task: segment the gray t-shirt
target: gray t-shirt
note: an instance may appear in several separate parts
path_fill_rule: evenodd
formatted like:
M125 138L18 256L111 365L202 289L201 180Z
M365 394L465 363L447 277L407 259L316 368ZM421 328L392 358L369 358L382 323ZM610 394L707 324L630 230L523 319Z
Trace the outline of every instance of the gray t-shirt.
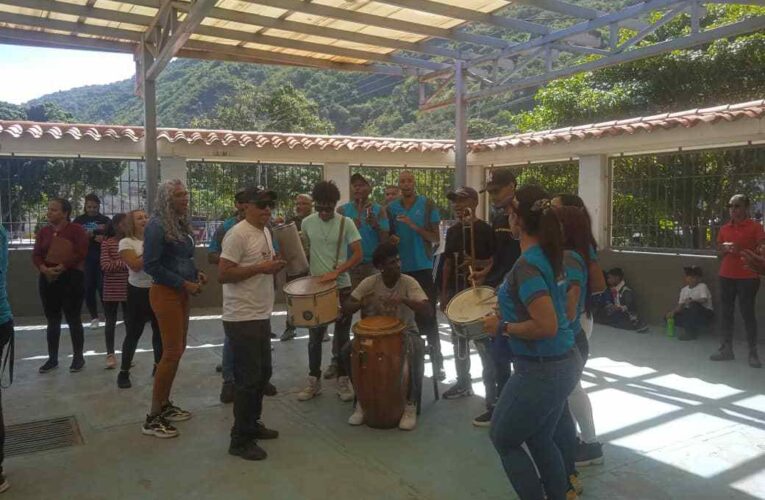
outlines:
M402 303L396 306L386 303L392 297L406 298L417 302L428 300L427 296L415 279L403 273L395 285L391 289L386 286L380 273L371 276L366 278L352 291L351 296L362 303L362 316L385 316L396 317L407 325L407 331L417 333L414 311Z

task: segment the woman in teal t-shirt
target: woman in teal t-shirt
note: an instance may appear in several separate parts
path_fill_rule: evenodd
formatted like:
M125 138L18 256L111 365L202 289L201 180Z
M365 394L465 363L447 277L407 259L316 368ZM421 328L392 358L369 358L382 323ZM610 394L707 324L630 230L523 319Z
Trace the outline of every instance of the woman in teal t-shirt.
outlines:
M563 260L563 242L560 224L546 193L539 186L524 186L518 190L511 208L511 223L520 230L522 254L499 288L498 297L501 317L491 317L486 320L486 331L506 338L514 355L514 370L498 401L492 418L491 439L500 456L508 478L520 499L562 499L566 497L568 482L562 457L553 437L566 400L580 376L581 362L574 345L574 337L566 312ZM524 443L528 446L531 456L521 447Z

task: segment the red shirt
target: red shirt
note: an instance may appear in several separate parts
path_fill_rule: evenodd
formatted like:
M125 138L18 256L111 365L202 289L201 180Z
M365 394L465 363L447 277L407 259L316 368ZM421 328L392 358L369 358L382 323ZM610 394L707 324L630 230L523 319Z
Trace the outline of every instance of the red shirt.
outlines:
M64 263L65 269L84 269L84 261L88 252L89 236L82 226L72 223L68 223L58 232L53 226L49 225L41 229L37 235L32 255L33 262L36 268L43 264L50 267L54 266L45 262L54 235L71 241L73 245L73 253L72 257L69 261Z
M759 242L765 241L765 230L761 224L752 219L746 219L738 224L730 221L721 227L717 239L718 243L732 242L736 244L741 251L746 249L754 251ZM739 253L726 253L723 257L719 272L719 276L733 279L758 279L758 274L748 269L744 266L744 262Z

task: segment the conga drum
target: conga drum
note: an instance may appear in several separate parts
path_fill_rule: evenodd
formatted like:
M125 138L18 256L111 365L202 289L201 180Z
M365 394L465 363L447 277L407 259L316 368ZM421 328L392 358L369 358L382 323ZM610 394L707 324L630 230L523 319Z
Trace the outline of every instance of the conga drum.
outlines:
M294 276L301 275L307 272L309 268L308 261L304 251L298 230L295 223L291 223L278 226L272 229L274 236L278 243L280 253L287 263L285 269L288 276Z
M455 335L471 340L483 338L487 335L483 330L483 318L494 312L494 307L497 303L497 298L494 288L486 286L467 288L455 295L448 303L445 312Z
M287 300L288 317L293 326L298 327L312 328L332 323L337 319L339 312L339 295L335 281L321 283L318 277L303 277L292 281L286 284L283 289Z
M409 373L405 352L403 333L407 326L395 317L379 316L372 316L362 319L353 326L354 337L352 349L352 371L353 383L357 398L363 409L366 423L369 427L384 429L396 427L401 419L406 403Z

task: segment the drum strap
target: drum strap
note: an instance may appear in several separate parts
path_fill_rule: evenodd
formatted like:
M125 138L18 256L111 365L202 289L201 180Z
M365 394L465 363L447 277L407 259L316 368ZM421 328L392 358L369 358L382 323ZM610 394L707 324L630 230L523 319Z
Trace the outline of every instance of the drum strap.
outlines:
M339 255L342 244L344 232L344 227L346 219L346 216L341 216L340 229L337 243L335 261L334 268L337 268L339 261Z

